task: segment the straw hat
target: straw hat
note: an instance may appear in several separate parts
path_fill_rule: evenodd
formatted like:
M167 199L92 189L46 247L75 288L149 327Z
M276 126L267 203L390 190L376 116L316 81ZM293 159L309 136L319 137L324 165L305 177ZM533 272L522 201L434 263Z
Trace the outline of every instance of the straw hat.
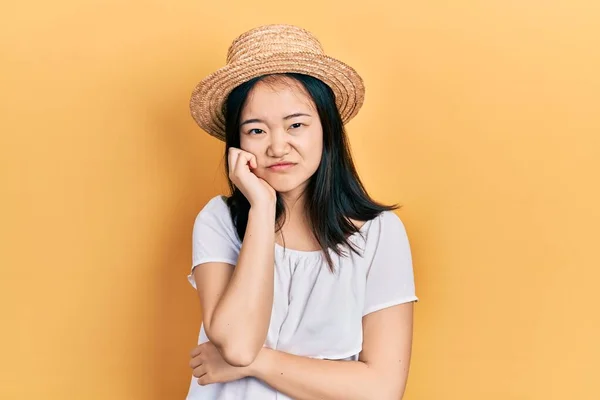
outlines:
M297 26L280 25L266 25L247 31L234 40L229 48L225 66L203 79L194 89L190 101L191 114L200 127L211 135L221 140L225 141L225 117L223 111L223 106L230 92L239 85L253 78L268 74L283 73L301 73L320 79L332 89L335 95L337 107L345 124L356 115L363 104L365 89L362 79L354 69L342 62L324 54L321 44L311 33Z

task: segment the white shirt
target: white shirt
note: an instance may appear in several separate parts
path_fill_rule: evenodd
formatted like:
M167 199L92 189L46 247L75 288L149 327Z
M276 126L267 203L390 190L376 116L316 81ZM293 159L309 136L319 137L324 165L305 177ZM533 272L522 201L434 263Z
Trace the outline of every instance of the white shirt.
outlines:
M404 225L396 214L390 211L385 211L362 226L359 233L353 235L348 239L361 250L361 256L347 250L345 256L340 257L330 250L336 272L331 272L320 251L302 251L286 249L275 243L274 298L271 319L265 343L266 347L291 354L321 359L341 360L357 360L362 347L362 317L378 310L405 302L418 301L415 290L411 253ZM217 196L210 200L196 218L193 229L192 271L206 262L221 262L236 265L241 245L223 197ZM286 400L291 399L257 379L250 377L235 381L200 386L193 375L186 400ZM203 325L200 330L198 344L208 341ZM192 286L197 288L191 272L187 277Z

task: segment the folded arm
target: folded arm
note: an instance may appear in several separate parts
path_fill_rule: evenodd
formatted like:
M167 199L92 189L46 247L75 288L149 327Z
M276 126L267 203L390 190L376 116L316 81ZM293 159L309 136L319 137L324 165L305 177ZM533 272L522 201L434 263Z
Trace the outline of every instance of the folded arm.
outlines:
M251 364L264 344L269 325L273 301L274 257L274 228L275 204L269 204L260 208L251 208L245 235L236 266L218 262L208 262L194 269L194 276L202 309L204 329L209 339L221 353L225 361L232 366L243 367Z
M358 361L330 361L292 355L266 348L262 349L255 361L249 368L251 375L263 381L282 393L299 400L336 400L342 398L346 400L398 400L402 398L408 377L411 353L413 318L413 302L398 305L374 312L363 317L363 348Z

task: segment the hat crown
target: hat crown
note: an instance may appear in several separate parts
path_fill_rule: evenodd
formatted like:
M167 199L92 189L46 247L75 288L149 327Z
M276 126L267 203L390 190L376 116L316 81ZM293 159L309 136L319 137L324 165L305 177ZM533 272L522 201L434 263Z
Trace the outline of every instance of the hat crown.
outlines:
M227 56L227 64L233 63L258 57L267 57L270 55L278 53L301 53L324 54L323 48L317 38L306 30L296 26L295 25L268 25L259 27L246 32L235 39L229 48Z

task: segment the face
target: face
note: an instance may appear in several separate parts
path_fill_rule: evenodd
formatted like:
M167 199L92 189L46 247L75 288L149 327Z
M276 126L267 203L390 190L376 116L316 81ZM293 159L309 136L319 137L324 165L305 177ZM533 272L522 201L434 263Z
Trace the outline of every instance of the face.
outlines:
M301 193L310 178L317 170L321 160L323 145L323 132L321 123L313 101L304 87L298 82L290 78L277 77L277 80L259 81L253 88L249 94L241 114L240 125L240 137L241 149L256 155L258 167L253 173L265 180L279 193L292 195Z

